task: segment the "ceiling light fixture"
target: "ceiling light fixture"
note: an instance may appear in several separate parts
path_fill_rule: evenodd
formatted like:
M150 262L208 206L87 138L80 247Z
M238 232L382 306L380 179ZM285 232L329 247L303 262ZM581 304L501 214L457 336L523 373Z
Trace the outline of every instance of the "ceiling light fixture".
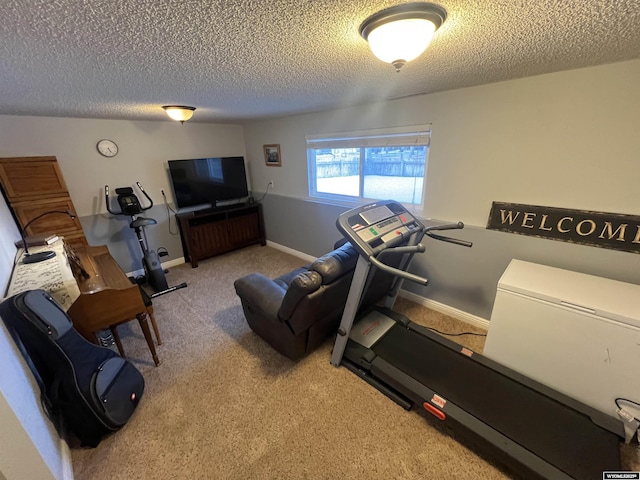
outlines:
M182 124L193 116L193 112L197 109L195 107L174 105L168 105L162 107L166 112L171 119L178 121L180 121Z
M430 3L408 3L390 7L371 16L362 23L359 30L362 37L367 40L374 55L383 61L391 64L395 67L397 72L408 62L418 57L428 47L436 31L446 19L446 11L440 6Z

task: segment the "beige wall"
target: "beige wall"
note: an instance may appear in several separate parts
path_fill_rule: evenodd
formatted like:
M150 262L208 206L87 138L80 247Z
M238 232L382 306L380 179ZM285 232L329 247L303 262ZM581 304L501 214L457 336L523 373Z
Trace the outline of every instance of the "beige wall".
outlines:
M484 227L492 200L634 214L638 214L637 190L640 179L640 127L637 110L640 103L640 60L409 98L358 107L249 123L244 127L237 125L53 118L0 115L0 157L46 155L57 155L79 215L88 217L105 213L102 191L103 185L124 186L139 180L159 203L161 188L173 200L166 173L166 160L213 155L245 155L249 160L250 182L258 192L274 179L276 194L304 198L307 194L307 177L305 135L391 126L433 123L433 137L428 169L425 216L446 220L464 220L467 224ZM486 314L495 280L505 265L488 242L471 261L479 269L490 260L492 272L488 281L467 280L466 296L479 296L479 314ZM588 268L615 278L623 270L637 272L638 257L631 254L601 252ZM280 143L284 165L280 168L264 166L262 144ZM549 252L538 248L533 240L527 240L523 252L537 249L538 261L556 256L556 263L572 256L567 245ZM118 142L120 154L109 160L97 154L94 144L103 137ZM2 277L6 283L8 250L4 255ZM435 275L438 286L438 269L427 264L427 273ZM594 252L588 247L576 247L580 253ZM41 422L35 407L27 410ZM451 284L461 286L462 279L454 279ZM7 357L17 362L15 352ZM45 468L40 458L37 468Z
M53 155L57 157L75 206L89 239L94 238L98 244L108 243L112 252L126 271L132 270L131 258L139 254L135 240L130 248L119 247L120 230L129 231L124 222L115 220L104 211L103 186L108 183L111 187L128 186L139 180L158 205L162 203L161 189L174 201L166 170L167 160L217 155L244 155L243 126L218 124L130 121L0 115L0 157ZM46 478L69 479L73 477L68 450L40 409L38 387L27 372L27 368L4 328L0 325L0 337L3 365L13 367L0 376L0 423L5 426L0 437L0 475L10 480L22 478ZM0 279L3 286L8 282L15 253L13 242L19 235L4 201L0 196L0 223L2 234L0 241ZM113 139L119 146L119 154L113 158L101 157L96 150L96 142L103 138ZM156 245L167 245L166 239L158 240L168 229L162 228L149 232ZM183 255L177 246L172 251Z
M76 209L81 217L105 212L103 189L105 184L115 187L134 185L138 180L158 204L162 201L161 188L173 202L173 197L167 172L167 160L174 159L216 156L244 155L244 139L242 126L222 124L163 122L86 119L21 116L0 116L0 157L52 155L57 157ZM106 159L97 152L96 143L103 137L115 141L119 147L118 156Z
M471 250L425 239L427 252L415 258L411 270L430 279L429 286L421 287L405 282L404 287L440 308L451 308L489 320L498 281L512 258L639 284L640 255L500 232L485 230L492 201L499 201L639 215L640 204L636 198L640 179L640 123L637 116L640 103L640 60L627 62L552 74L350 108L248 123L245 127L246 148L251 164L255 189L264 190L269 180L275 180L275 193L265 199L265 221L268 239L316 256L329 250L338 235L335 225L336 208L326 208L332 215L313 217L318 205L304 201L308 193L305 135L396 126L431 123L433 132L427 172L424 217L449 222L462 220L467 228L453 235L475 242ZM282 168L264 166L262 144L281 144Z
M114 196L116 187L133 186L139 181L154 201L155 207L143 215L156 219L158 224L146 229L151 249L166 248L170 255L162 261L181 261L183 253L175 219L163 205L162 190L167 196L167 200L171 205L174 201L167 169L167 161L171 159L196 158L211 156L245 156L243 129L241 125L187 122L183 125L173 121L133 121L0 115L0 157L53 155L57 158L88 241L93 245L108 245L111 253L126 273L142 270L141 252L133 231L129 226L130 218L123 216L114 216L106 212L104 197L104 185L108 183ZM106 159L97 152L96 143L105 137L114 141L119 145L119 155ZM140 192L134 187L144 206L148 204Z
M485 227L492 200L632 214L638 214L637 184L640 179L640 142L638 112L640 101L640 60L557 73L363 106L250 123L245 126L247 154L252 164L253 180L256 190L264 190L268 181L274 180L278 194L300 197L308 195L305 135L393 126L432 123L433 132L426 184L425 216L445 220L461 220L470 225ZM262 155L262 144L281 144L283 167L265 167Z

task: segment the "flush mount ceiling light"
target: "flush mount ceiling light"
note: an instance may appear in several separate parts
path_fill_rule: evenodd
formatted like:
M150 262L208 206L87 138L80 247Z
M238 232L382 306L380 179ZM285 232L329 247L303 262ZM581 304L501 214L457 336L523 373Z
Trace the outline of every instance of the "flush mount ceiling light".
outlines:
M359 30L362 37L367 40L374 55L383 61L392 64L398 71L408 62L418 57L428 47L436 31L446 19L446 11L440 6L429 3L409 3L394 6L376 13L365 20L361 25Z
M183 123L188 120L193 116L193 112L197 109L195 107L174 105L169 105L162 107L170 117L174 120L179 121Z

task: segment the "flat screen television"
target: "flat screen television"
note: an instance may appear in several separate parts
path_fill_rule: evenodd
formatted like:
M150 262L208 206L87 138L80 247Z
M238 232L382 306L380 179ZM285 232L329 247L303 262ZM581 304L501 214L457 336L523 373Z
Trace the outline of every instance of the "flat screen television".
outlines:
M206 204L211 204L215 206L217 202L238 199L248 196L247 180L244 161L244 157L217 157L215 158L206 158L175 160L168 161L170 175L176 201L178 208L183 208Z

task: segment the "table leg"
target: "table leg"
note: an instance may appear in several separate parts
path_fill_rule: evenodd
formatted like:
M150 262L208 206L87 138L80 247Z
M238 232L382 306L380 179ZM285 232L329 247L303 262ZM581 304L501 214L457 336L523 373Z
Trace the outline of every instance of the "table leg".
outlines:
M117 326L110 326L110 329L117 347L119 352L122 357L126 357L119 335L117 331Z
M147 316L146 312L142 312L136 316L139 322L151 353L153 359L156 366L160 364L155 348L154 343L149 326L147 320Z
M150 321L156 337L157 342L158 346L162 344L162 342L156 322L153 311L153 307L148 305L147 309L147 313L149 314Z

